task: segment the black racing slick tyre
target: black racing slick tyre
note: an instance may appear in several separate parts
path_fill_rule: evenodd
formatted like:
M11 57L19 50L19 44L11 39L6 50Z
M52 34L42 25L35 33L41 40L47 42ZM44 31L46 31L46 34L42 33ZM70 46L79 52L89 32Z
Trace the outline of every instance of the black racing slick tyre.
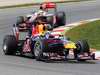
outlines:
M23 17L25 16L19 16L18 15L16 24L18 25L23 23L25 18Z
M79 42L78 40L76 44L78 53L87 52L88 54L90 47L89 49L89 45L88 42L85 40L79 40Z
M80 54L87 53L91 52L88 50L90 49L89 46L88 42L85 40L80 40L76 42L76 47L78 48L74 51L74 55L75 59L79 60L77 61L82 61L82 62L87 60L85 59L81 59L77 56Z
M35 58L37 61L41 61L43 56L43 42L40 40L39 40L35 42L34 47L34 54Z
M57 26L61 26L66 24L66 16L65 12L61 11L59 12L57 12L56 15L56 22Z
M47 23L50 24L52 29L56 26L55 25L53 22L53 16L48 16L47 19Z
M17 46L17 42L15 36L11 35L7 35L4 37L3 44L3 51L5 55L12 55L16 52Z

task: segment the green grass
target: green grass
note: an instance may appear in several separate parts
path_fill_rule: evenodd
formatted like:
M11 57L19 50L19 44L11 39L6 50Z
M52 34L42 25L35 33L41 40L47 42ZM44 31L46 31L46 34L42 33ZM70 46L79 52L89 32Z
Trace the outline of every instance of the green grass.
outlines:
M94 49L100 50L100 20L96 21L89 23L78 26L70 30L65 32L65 35L70 37L72 39L70 40L77 41L79 39L84 39L88 40L89 43L91 48L96 48Z

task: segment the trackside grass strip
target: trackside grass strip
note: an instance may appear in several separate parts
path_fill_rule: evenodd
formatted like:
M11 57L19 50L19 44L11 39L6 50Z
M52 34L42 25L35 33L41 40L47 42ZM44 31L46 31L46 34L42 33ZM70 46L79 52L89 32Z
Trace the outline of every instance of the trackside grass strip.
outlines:
M88 40L89 43L91 48L96 48L94 49L100 50L100 20L99 20L97 21L96 21L89 23L78 26L70 30L65 32L65 35L71 38L71 40L75 41L79 39L84 39Z

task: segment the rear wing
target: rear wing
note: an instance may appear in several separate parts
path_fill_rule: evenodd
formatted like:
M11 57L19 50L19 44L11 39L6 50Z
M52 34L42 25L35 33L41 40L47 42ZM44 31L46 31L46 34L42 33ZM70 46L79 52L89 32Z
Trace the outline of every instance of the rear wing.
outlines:
M44 2L46 3L42 3L41 5L46 6L47 9L56 8L56 3L50 2Z

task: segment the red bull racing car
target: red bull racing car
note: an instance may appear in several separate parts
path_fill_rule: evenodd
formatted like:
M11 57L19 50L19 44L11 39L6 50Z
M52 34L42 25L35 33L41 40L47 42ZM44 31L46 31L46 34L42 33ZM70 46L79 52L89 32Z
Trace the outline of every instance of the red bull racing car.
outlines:
M41 22L41 26L42 25L46 24L48 26L44 26L47 30L44 32L40 34L39 35L39 31L38 34L36 33L34 33L34 28L32 28L32 33L30 37L27 37L21 40L20 41L19 36L21 32L19 32L18 28L15 24L13 27L13 34L11 35L7 35L4 37L3 44L3 51L5 55L15 55L13 54L24 55L29 54L37 60L39 61L40 60L53 60L57 59L58 61L58 59L63 60L61 59L66 60L67 60L71 58L72 59L79 60L77 61L93 60L95 59L95 53L91 52L89 46L89 45L86 40L80 40L76 42L73 42L67 38L60 34L56 34L56 35L51 31L48 30L50 29L47 23L45 23ZM71 57L69 56L72 55ZM38 22L37 24L39 24Z

